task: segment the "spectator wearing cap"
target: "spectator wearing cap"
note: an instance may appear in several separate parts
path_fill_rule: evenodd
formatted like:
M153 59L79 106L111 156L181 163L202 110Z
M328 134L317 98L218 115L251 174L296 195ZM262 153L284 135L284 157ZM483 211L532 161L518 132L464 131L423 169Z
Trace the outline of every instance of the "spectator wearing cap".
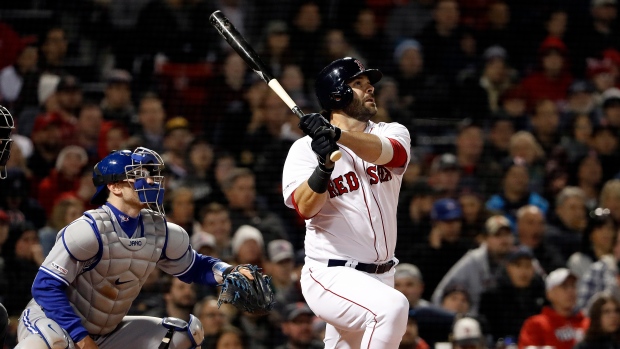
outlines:
M432 229L428 237L426 242L414 245L411 251L411 263L417 266L425 277L425 288L422 298L429 299L432 293L448 270L466 253L470 246L461 239L461 227L462 211L458 202L452 199L442 199L436 201L433 205L431 212Z
M285 304L295 302L303 298L297 277L294 273L295 264L294 260L295 256L293 245L289 241L281 239L277 239L267 243L267 261L265 264L265 273L272 277L271 282L275 295L276 303Z
M480 71L471 74L463 79L460 85L459 96L459 106L460 112L473 119L479 118L486 119L492 114L500 111L500 97L511 85L511 77L510 68L507 62L508 57L505 48L497 45L486 48L483 54Z
M602 103L601 107L602 113L601 118L602 118L601 122L602 124L611 126L616 128L616 129L620 128L620 89L613 87L603 92L601 96Z
M443 278L433 293L432 300L433 304L440 305L442 297L446 288L450 285L458 284L467 289L471 302L471 313L476 314L480 306L480 295L486 290L496 285L500 268L514 244L514 238L510 223L506 217L499 215L495 215L487 219L485 226L487 234L484 243L479 247L466 253L448 272Z
M215 249L216 247L216 242L215 238L212 234L202 231L197 231L191 236L191 240L190 238L192 248L199 253L205 255L213 256L215 258L219 258Z
M60 151L64 146L63 131L64 123L58 114L54 113L47 113L37 117L32 132L31 138L33 143L34 149L33 153L26 163L28 167L36 178L41 179L46 177L55 166L56 159Z
M413 321L417 328L414 328L420 336L423 336L425 342L428 343L431 348L434 347L437 342L444 342L449 338L456 316L454 312L433 306L427 307L420 307L409 310L409 316L408 327L413 324L409 322L413 320Z
M556 197L555 208L546 236L550 243L558 247L563 255L564 260L568 260L572 254L578 251L580 247L582 236L588 224L587 218L586 201L585 193L580 188L569 186L563 189Z
M78 146L67 146L61 150L56 160L55 168L51 171L49 175L40 182L38 188L38 201L45 210L47 217L50 217L55 203L62 193L75 190L79 187L80 177L82 170L86 165L88 161L88 157L85 150Z
M55 94L58 105L58 113L62 116L63 120L74 125L77 121L77 116L83 101L83 93L81 84L77 77L70 75L62 75L56 89Z
M161 99L156 95L152 93L146 93L140 100L138 112L138 120L139 124L135 133L133 136L139 139L137 142L143 146L159 153L162 153L164 149L163 145L164 141L166 113Z
M428 184L426 179L422 178L415 182L412 187L401 194L399 201L397 219L398 228L397 231L397 241L400 242L396 245L395 254L401 262L408 263L411 261L411 246L415 244L424 242L430 233L432 227L431 222L431 211L437 195L436 191Z
M236 263L243 264L253 264L262 267L264 263L264 240L261 231L249 225L243 225L237 229L231 240L231 246L234 259Z
M104 93L104 98L101 103L103 112L104 120L109 121L116 121L128 126L132 125L136 122L135 117L135 109L132 103L131 96L131 89L132 77L129 72L122 70L111 70L105 80L106 86Z
M175 187L179 185L180 180L187 176L187 152L189 145L194 140L190 127L189 121L185 118L180 116L176 116L168 120L165 125L165 131L163 141L163 147L164 151L162 157L171 174L172 180L171 186Z
M531 249L543 272L547 273L564 266L566 261L557 247L544 238L547 229L546 225L545 216L541 209L533 205L526 205L517 210L516 217L516 225L518 241L520 245Z
M538 70L527 75L522 81L522 85L526 92L528 105L533 108L537 101L548 99L555 103L566 99L568 90L574 79L568 69L567 59L568 55L568 50L566 45L560 38L549 36L543 41L538 49L539 61L540 65Z
M284 227L283 221L274 213L261 206L257 198L254 173L250 170L246 168L237 168L230 171L222 183L221 187L227 200L233 231L242 225L251 225L259 229L264 236L266 241L271 241L277 239L287 239L287 233Z
M550 346L560 349L572 349L574 345L583 339L585 331L589 325L589 319L583 315L581 311L576 310L577 302L577 295L576 286L577 278L567 268L560 268L550 273L545 279L546 296L551 306L545 306L540 314L532 316L525 321L519 335L518 345L520 349L530 346Z
M285 66L295 62L293 52L291 51L289 27L285 21L277 20L273 20L268 22L264 31L264 38L263 49L259 51L261 58L270 69L274 76L281 76Z
M483 292L481 296L479 314L487 320L490 333L495 341L501 338L506 338L510 337L516 341L524 321L531 316L539 314L545 301L545 289L543 280L536 272L534 253L527 247L521 246L512 250L508 255L505 263L500 269L500 273L495 286Z
M538 207L546 214L549 204L543 197L529 189L529 174L526 162L523 158L508 158L503 164L504 173L502 177L502 191L490 197L486 204L487 210L505 215L510 220L513 227L515 226L516 218L516 211L523 206L528 205L533 205Z
M231 239L232 231L232 225L228 210L224 205L215 202L209 204L201 209L199 217L199 221L201 224L201 229L206 232L214 236L215 240L215 254L221 259L225 261L230 261L232 258Z
M475 319L471 317L463 317L455 322L452 332L451 337L452 349L482 349L486 348L485 339L481 330L480 323Z
M304 302L298 302L287 305L284 311L284 318L281 327L282 332L286 337L286 343L280 346L276 347L276 349L315 349L324 348L324 344L314 338L313 329L312 327L315 316L311 309Z
M430 74L426 71L425 64L426 60L424 48L419 41L412 39L404 39L397 43L393 53L394 75L398 88L399 96L406 113L410 113L419 118L430 117L434 115L448 115L453 111L449 107L450 97L449 85L443 77L436 75ZM420 127L416 127L416 131L429 133L435 131L432 127L420 125ZM411 125L407 121L406 126L411 127L415 125Z
M410 309L431 306L430 302L421 298L424 288L424 283L422 275L419 269L415 265L407 263L402 263L396 266L394 277L394 288L404 294L409 302Z
M446 197L455 197L458 189L458 185L461 178L461 173L457 157L453 154L449 153L445 153L434 158L431 164L428 182L435 191Z
M620 46L618 38L617 21L617 0L590 0L590 8L591 22L586 24L573 34L575 60L576 68L582 68L587 57L596 57L601 56L606 49L613 48L618 49Z
M527 107L527 93L521 85L517 85L511 87L502 94L499 101L501 109L498 113L500 115L504 115L514 122L516 130L523 130L529 127L529 119Z
M620 232L616 232L615 239L611 254L604 255L591 265L579 280L578 287L578 305L580 309L585 309L589 303L590 299L599 292L606 291L611 292L616 296L620 295L620 285L618 279L620 276L620 268L619 264L620 258Z
M616 225L610 213L609 209L603 208L598 208L591 211L588 217L588 224L582 235L580 250L571 255L568 261L567 266L577 277L581 278L593 263L597 261L605 255L612 254L616 236Z
M575 80L570 86L568 92L568 98L566 104L563 106L562 111L561 124L566 126L568 121L569 121L576 115L584 115L593 116L596 106L596 99L594 94L595 90L594 86L588 80Z
M462 316L468 314L471 308L471 298L469 294L467 289L461 285L457 284L453 284L445 288L442 295L440 305L442 309L451 313L457 316Z
M490 128L486 140L482 157L485 163L493 163L498 169L501 165L501 162L509 155L510 139L515 133L515 125L511 119L504 113L494 115L490 122Z

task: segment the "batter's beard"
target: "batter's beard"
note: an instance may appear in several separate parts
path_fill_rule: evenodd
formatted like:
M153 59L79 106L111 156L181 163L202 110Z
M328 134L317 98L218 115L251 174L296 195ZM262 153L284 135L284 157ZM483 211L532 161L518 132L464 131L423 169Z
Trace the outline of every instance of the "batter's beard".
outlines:
M352 102L347 106L343 110L348 116L362 122L368 122L377 112L376 104L372 107L366 107L362 101L356 96L355 96Z

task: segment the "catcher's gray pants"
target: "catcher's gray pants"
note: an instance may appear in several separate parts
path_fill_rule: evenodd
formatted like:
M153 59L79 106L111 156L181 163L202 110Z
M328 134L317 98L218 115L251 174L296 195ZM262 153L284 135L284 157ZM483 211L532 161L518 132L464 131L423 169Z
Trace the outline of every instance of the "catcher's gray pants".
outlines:
M167 329L162 326L162 319L153 317L139 316L126 316L116 329L109 334L100 336L91 335L100 349L115 349L120 348L143 349L150 349L157 348L167 333ZM20 343L26 341L28 344L28 349L40 349L34 346L40 342L42 349L50 348L39 332L48 330L47 325L38 327L36 323L47 324L53 320L47 318L41 308L35 304L31 304L24 311L19 319L18 330L18 339ZM176 332L173 337L169 349L190 349L192 345L187 332ZM34 336L43 339L40 341L29 337ZM21 348L19 344L16 348ZM72 343L69 347L73 347Z

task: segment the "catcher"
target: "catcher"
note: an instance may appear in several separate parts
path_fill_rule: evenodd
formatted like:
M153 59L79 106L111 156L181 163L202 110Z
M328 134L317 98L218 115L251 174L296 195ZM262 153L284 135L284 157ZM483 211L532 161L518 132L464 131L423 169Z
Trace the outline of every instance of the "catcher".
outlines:
M162 171L164 164L159 154L149 149L140 147L132 151L128 150L114 151L94 166L93 181L97 190L91 201L102 206L86 212L59 232L54 247L40 268L32 287L33 298L22 313L18 327L19 349L94 348L175 348L197 348L202 343L204 335L200 321L191 314L189 322L172 318L159 318L125 315L151 272L157 267L187 283L199 283L214 286L223 284L221 301L234 304L243 310L263 314L271 309L273 296L269 287L269 278L263 278L256 267L247 265L231 266L217 259L199 254L190 247L188 234L179 226L166 221L162 205L164 194Z

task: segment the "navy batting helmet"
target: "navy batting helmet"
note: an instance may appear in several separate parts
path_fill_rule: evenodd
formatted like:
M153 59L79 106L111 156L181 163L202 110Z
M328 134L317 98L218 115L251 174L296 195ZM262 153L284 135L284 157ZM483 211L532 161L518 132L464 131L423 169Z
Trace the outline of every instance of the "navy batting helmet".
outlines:
M163 205L164 191L163 184L164 176L160 174L164 167L163 161L159 154L147 148L139 147L133 151L129 150L123 150L115 151L111 153L94 166L93 173L93 183L97 190L91 200L92 204L104 204L109 193L107 189L107 184L118 182L125 180L133 180L134 190L138 193L138 197L141 202L148 205L151 210L164 214ZM146 178L150 178L153 182L148 182Z
M367 76L371 84L374 84L382 78L383 74L378 69L366 69L359 60L351 57L347 57L333 61L318 74L315 84L315 92L322 107L327 110L344 109L353 99L353 92L350 86L346 85L348 81L362 74Z

